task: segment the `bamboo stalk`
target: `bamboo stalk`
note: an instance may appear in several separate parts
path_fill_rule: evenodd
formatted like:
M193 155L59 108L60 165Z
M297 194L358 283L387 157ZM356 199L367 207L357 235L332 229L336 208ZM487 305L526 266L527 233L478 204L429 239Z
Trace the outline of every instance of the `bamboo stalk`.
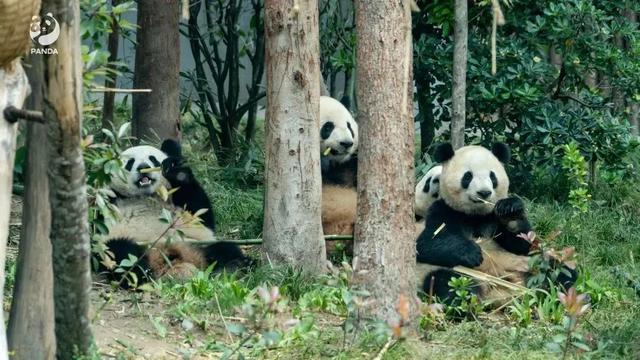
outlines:
M233 243L240 245L262 245L262 238L254 238L252 239L228 239L206 240L185 240L184 243L195 244L199 244L206 245L224 241L224 242L228 242ZM353 236L349 235L326 235L324 237L325 241L334 241L353 240Z

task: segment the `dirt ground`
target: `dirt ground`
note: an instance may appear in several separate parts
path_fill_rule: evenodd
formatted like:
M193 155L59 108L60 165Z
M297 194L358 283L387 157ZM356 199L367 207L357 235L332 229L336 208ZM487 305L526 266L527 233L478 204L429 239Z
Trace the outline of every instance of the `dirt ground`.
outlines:
M205 355L200 354L198 350L203 344L199 339L204 337L203 333L196 328L185 329L184 324L172 324L165 315L163 307L157 301L146 295L134 294L123 291L111 292L102 284L95 282L91 293L93 329L96 344L101 357L107 359L111 358L142 359L219 359L220 354L209 352ZM17 257L20 234L22 205L22 199L14 196L12 200L10 224L10 234L7 252L7 259L9 263L15 262ZM10 307L10 294L5 294L4 308L7 318Z

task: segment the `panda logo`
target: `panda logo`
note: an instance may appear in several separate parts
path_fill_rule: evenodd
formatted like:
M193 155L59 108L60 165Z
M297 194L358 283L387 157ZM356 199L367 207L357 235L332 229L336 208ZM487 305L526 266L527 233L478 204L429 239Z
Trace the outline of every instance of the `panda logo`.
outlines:
M52 15L52 13L47 13L44 17L37 16L33 16L29 32L32 40L42 46L47 46L53 44L58 38L60 34L60 27L58 22Z

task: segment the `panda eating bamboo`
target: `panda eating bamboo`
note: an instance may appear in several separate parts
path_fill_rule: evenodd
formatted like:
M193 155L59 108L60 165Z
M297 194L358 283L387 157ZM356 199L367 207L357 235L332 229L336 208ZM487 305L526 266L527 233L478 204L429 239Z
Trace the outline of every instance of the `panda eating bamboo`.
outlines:
M250 261L236 244L228 242L215 242L206 246L197 245L192 242L214 240L215 220L210 200L183 158L180 144L173 140L165 140L160 149L145 145L131 147L122 152L121 156L124 166L124 176L115 176L111 179L110 188L115 195L113 202L117 207L120 214L118 221L108 225L108 234L101 239L105 245L108 258L102 260L98 270L124 288L128 288L131 277L123 278L123 274L134 274L138 284L166 276L178 279L188 279L195 271L205 269L214 263L214 270L233 270L249 265ZM171 187L173 192L169 201L163 201L156 193L162 187ZM132 255L136 260L134 266L126 269L116 267ZM168 212L176 224L169 224L160 219L163 212ZM199 220L193 217L197 212Z
M433 295L447 304L456 296L449 283L452 278L461 276L453 269L458 266L469 268L518 284L523 284L530 274L529 264L531 245L521 234L532 230L525 212L524 203L517 197L508 197L509 179L503 166L510 160L510 150L506 144L497 143L489 150L480 146L466 146L454 151L450 143L438 145L435 152L435 160L442 164L439 181L434 183L432 175L428 192L440 198L433 202L426 201L422 194L416 193L416 212L426 216L426 224L417 239L417 271L419 287L424 293ZM477 283L473 290L481 299L498 305L513 296L508 289L498 288L487 283ZM568 289L576 280L577 274L575 270L563 265L557 279L557 284ZM428 180L423 179L423 189Z

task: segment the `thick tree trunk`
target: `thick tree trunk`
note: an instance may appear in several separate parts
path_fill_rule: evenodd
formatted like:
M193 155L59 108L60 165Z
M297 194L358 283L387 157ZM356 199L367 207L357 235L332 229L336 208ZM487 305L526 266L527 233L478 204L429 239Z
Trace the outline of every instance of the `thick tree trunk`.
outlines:
M179 47L179 0L139 0L138 5L138 27L136 37L137 43L135 61L134 88L150 88L152 93L134 93L133 98L133 116L132 129L133 135L139 139L143 139L155 141L167 138L179 139L181 134L180 124L179 89L180 52Z
M81 135L82 83L79 27L80 23L79 0L53 0L43 9L52 8L57 10L56 15L60 28L60 35L55 45L60 55L45 57L45 83L44 87L45 109L45 117L48 121L49 159L49 184L51 211L51 233L54 285L55 326L57 357L64 359L74 358L74 354L87 354L92 343L89 314L89 296L91 284L90 261L90 246L84 163L80 145Z
M324 272L326 257L321 222L321 189L319 131L319 104L320 88L318 8L316 0L266 0L265 5L265 29L267 88L265 179L264 246L265 258L271 263L294 265L312 273Z
M455 0L455 17L454 40L453 69L452 100L451 139L454 149L464 146L465 140L466 98L467 49L468 29L467 0Z
M107 49L110 53L108 60L111 63L117 61L118 57L118 53L120 33L120 28L115 13L112 17L111 33L109 33L107 41ZM115 92L108 91L104 93L102 117L102 128L110 129L113 125L114 112L115 108ZM117 77L114 71L116 70L114 65L110 64L107 66L113 71L106 75L105 82L105 87L116 87L116 83ZM120 0L112 0L112 6L115 7L120 3Z
M30 122L27 125L27 151L24 201L21 233L14 289L8 328L8 340L13 359L54 359L55 353L54 315L53 296L53 280L51 258L51 244L49 240L51 215L50 211L47 170L48 158L46 125ZM43 110L43 99L42 88L44 79L43 58L37 55L30 57L30 65L27 69L32 91L25 107L30 110Z
M417 311L416 290L414 281L415 261L414 217L413 213L414 181L414 168L413 161L414 145L412 89L411 83L412 53L410 1L376 1L360 0L355 2L357 37L357 84L356 95L359 109L360 143L358 153L358 207L355 233L354 262L356 282L368 290L376 304L369 311L377 318L393 321L398 321L397 303L401 302L407 305L407 312L412 315Z
M16 144L17 123L10 123L3 117L3 111L6 107L11 106L22 108L23 103L29 92L29 84L22 66L19 60L16 60L5 68L0 68L0 297L4 299L5 267L6 243L9 231L9 219L12 189L13 172ZM6 334L5 330L4 311L0 311L0 359L8 359Z

